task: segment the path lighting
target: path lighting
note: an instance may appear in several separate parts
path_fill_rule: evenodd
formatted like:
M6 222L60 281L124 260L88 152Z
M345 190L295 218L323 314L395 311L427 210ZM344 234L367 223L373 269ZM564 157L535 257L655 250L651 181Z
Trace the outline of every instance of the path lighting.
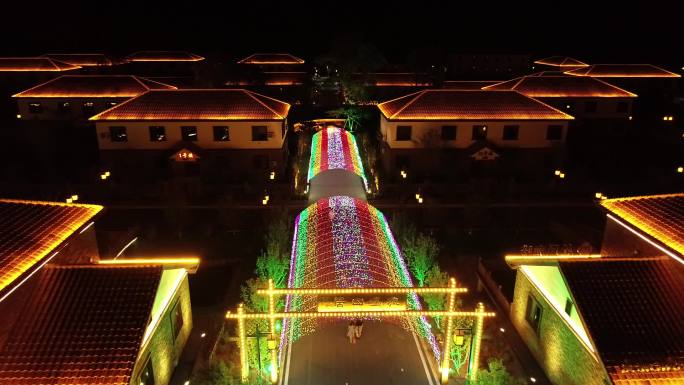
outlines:
M203 338L207 337L206 336L206 333L204 332L202 333L201 333L200 337Z
M565 178L565 174L561 172L559 176L560 179L564 179Z
M401 170L400 173L403 179L406 179L407 178L407 174L405 170Z
M555 170L554 173L554 175L559 176L561 173L561 171L559 170Z
M75 194L71 196L72 201L77 201L79 198L79 196Z
M677 168L677 172L680 173L684 173L684 167L680 166Z
M21 119L22 117L22 115L21 114L17 114L16 117L17 119Z
M415 199L417 200L421 198L421 194L420 193L416 193L415 195Z
M67 204L69 204L73 202L72 198L67 198L66 201Z
M418 199L418 203L421 204L423 203L423 198L421 197L419 198Z
M274 180L275 178L275 171L271 171L269 177L270 180Z

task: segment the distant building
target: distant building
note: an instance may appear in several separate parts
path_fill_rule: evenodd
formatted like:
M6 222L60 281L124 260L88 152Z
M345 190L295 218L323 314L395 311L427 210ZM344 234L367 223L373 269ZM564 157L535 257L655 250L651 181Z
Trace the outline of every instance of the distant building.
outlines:
M684 382L684 239L684 193L605 200L600 202L607 211L608 219L601 253L594 255L523 255L506 257L507 262L518 271L510 317L515 327L552 383L572 385L621 385L644 384L654 385L677 384Z
M213 181L243 180L251 174L265 174L270 171L283 171L286 153L284 144L288 129L287 116L290 108L289 104L244 89L214 89L210 90L152 90L142 95L120 104L91 118L96 124L97 137L102 160L123 175L130 175L141 172L145 175L158 177L168 171L177 176L190 176L213 175Z
M539 65L543 67L543 69L549 69L549 68L560 71L564 71L569 70L586 67L589 65L571 57L563 56L553 56L534 61L534 64Z
M634 119L650 121L647 126L653 126L653 122L659 120L664 116L672 115L673 111L679 108L676 104L675 98L681 94L681 75L666 70L657 66L649 64L595 64L586 67L565 71L566 75L597 78L608 81L612 84L628 89L639 95L639 99L635 102Z
M451 54L447 56L446 63L446 77L449 79L456 79L473 80L491 78L498 78L515 76L519 76L528 73L532 67L530 56L527 54L504 54L500 53L486 54L467 54Z
M554 76L540 75L522 77L483 87L486 90L512 90L517 91L529 97L535 98L566 112L578 119L620 119L627 120L631 114L632 101L637 95L610 84L598 78L561 75Z
M311 81L311 77L308 67L303 59L287 53L256 53L237 61L236 65L225 84L229 86L236 86L245 87L253 91L265 94L269 96L281 99L293 104L303 104L308 98L308 87Z
M475 91L438 89L422 91L379 104L381 134L388 148L384 157L385 167L393 174L405 170L420 174L450 172L458 174L475 174L505 171L531 173L556 167L562 158L568 123L573 117L548 105L514 91Z
M66 72L77 73L81 66L69 64L45 57L0 57L0 93L9 96L34 85L38 83L46 81L62 74ZM0 99L0 119L12 119L16 114L13 102L9 97Z
M18 105L18 112L22 119L55 120L86 120L92 116L133 97L138 96L150 90L163 89L177 89L175 87L147 79L129 75L64 75L14 95Z
M151 77L162 77L179 78L179 81L187 82L190 79L194 78L205 58L196 54L184 51L139 51L125 57L122 65L116 67L117 73L137 75Z
M442 88L446 89L465 90L480 90L485 87L502 82L499 80L446 80L442 82Z
M71 53L67 54L45 54L41 56L56 60L68 64L83 67L96 67L109 66L113 65L112 61L104 54L76 54Z

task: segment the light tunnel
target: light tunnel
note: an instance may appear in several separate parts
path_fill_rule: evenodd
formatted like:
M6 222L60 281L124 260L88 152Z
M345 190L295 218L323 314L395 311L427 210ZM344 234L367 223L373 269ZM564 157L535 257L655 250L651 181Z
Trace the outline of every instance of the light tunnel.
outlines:
M357 175L362 179L364 189L368 190L368 184L364 173L363 164L361 159L356 141L353 135L347 131L333 126L328 127L314 134L312 140L307 182L311 182L315 177L324 172L330 170L345 170L353 173Z
M301 212L296 218L288 283L288 288L368 288L413 286L407 267L385 217L381 212L362 199L345 196L333 196L319 200ZM287 343L296 341L299 337L313 332L323 323L331 321L318 319L284 319L279 351L281 356ZM439 363L440 350L426 318L422 317L397 317L398 323L406 329L424 337L429 343ZM316 311L319 298L315 296L287 295L285 306L285 312L305 312ZM407 297L407 308L411 310L421 310L421 304L417 295L413 293Z

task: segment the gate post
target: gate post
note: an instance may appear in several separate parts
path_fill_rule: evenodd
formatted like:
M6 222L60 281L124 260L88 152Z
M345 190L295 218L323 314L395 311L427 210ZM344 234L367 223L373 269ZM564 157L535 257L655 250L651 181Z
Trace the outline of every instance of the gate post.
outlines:
M248 359L247 360L246 343L245 327L244 310L242 302L238 307L237 311L238 317L238 325L240 352L241 375L241 379L243 383L247 382L249 374Z
M273 384L277 383L278 379L278 366L276 345L275 334L275 319L273 316L275 312L275 304L273 291L274 287L272 278L268 280L269 297L269 316L270 334L268 343L268 347L270 351L271 358L270 373L270 379Z
M479 368L479 361L481 341L483 332L484 314L484 304L480 302L477 306L476 310L477 316L476 314L475 334L472 343L473 344L472 349L471 366L469 369L469 383L477 381L477 372Z
M444 384L448 383L450 364L450 355L451 339L453 331L453 316L449 315L447 317L447 326L444 338L442 363L441 368L441 383ZM455 309L455 290L449 292L448 295L447 311L452 313ZM456 288L456 280L451 277L449 284L449 288L454 289Z

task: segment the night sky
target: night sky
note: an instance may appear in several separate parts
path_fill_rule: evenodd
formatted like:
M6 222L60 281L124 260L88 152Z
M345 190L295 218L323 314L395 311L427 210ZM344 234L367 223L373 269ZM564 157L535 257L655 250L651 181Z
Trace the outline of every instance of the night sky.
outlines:
M0 50L2 55L36 55L48 52L101 52L124 55L141 49L181 49L195 51L199 54L225 53L235 57L257 51L285 51L308 57L326 52L335 41L361 41L373 43L391 60L400 60L414 47L436 47L447 52L477 53L511 52L539 55L570 55L589 62L645 62L682 67L682 49L681 14L665 3L649 1L636 6L627 1L611 4L598 1L553 1L529 3L510 1L501 6L492 1L468 2L457 0L442 3L421 1L367 2L319 2L305 5L292 2L238 1L204 2L198 1L168 2L150 1L66 1L12 3L12 12L2 12L0 24L3 40Z

